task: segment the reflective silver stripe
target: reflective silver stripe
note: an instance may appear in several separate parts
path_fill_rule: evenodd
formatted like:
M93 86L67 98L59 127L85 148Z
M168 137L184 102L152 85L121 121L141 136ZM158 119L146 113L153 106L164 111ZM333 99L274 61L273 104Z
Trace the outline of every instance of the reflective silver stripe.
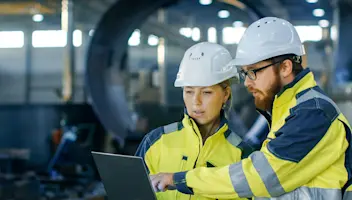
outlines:
M327 101L331 104L333 105L337 112L337 113L341 113L340 110L336 104L330 98L319 92L313 89L310 89L310 90L301 96L297 99L297 104L299 104L312 99L314 98L318 98L323 99Z
M242 162L241 162L234 164L230 165L229 170L231 180L235 191L239 196L240 197L253 197L253 194L250 188L247 180L242 167Z
M257 197L253 199L257 200L340 200L342 199L341 192L339 189L331 189L315 188L301 187L291 192L285 194L281 196L273 198L259 198Z
M344 193L343 200L352 200L352 191L347 191Z
M174 132L178 130L178 122L176 122L171 124L170 124L163 127L164 131L164 133L169 133Z
M281 184L276 174L272 168L270 164L262 152L257 151L257 152L252 153L250 157L252 161L253 165L259 174L267 189L270 195L274 197L279 196L285 193L285 191L281 185Z
M234 146L238 146L242 141L241 137L240 137L236 134L233 132L232 131L226 139Z

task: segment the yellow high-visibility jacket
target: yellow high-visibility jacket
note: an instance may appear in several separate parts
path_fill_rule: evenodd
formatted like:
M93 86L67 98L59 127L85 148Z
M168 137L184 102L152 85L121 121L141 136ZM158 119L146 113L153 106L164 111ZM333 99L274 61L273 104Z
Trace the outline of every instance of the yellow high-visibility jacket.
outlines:
M191 170L196 167L214 167L227 165L241 160L241 157L245 156L244 152L251 148L243 142L240 137L230 130L226 119L222 113L221 123L216 133L208 138L203 145L202 137L194 120L188 116L186 111L182 122L177 122L155 129L146 135L137 150L136 155L142 157L150 174L156 174L160 172L175 172ZM189 195L183 194L175 190L171 191L163 192L158 192L157 195L158 200L204 200L217 199L213 198L202 197L198 195ZM238 199L237 197L231 199Z
M227 166L209 169L205 168L199 168L185 172L179 172L174 175L174 181L178 190L183 193L196 194L212 198L263 197L258 199L293 200L331 200L352 199L352 171L351 128L346 119L335 104L317 85L311 71L307 68L297 75L293 82L287 85L275 98L271 115L265 114L268 118L271 129L260 151L255 151L247 158Z

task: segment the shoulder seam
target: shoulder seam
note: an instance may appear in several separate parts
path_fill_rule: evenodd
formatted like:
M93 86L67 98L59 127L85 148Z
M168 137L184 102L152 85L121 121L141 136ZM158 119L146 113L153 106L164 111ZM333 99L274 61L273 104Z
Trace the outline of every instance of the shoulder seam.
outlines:
M182 122L176 122L169 124L162 127L163 129L163 134L166 134L171 133L177 131L181 130L180 129L180 123Z
M159 140L161 139L164 134L166 134L180 130L180 122L175 122L168 125L162 126L156 128L151 131L145 136L145 140L147 144L149 147L148 149L152 146Z
M149 132L146 136L146 142L148 143L149 147L150 147L156 143L161 137L163 133L161 127L157 128ZM151 139L154 135L158 137L154 137L156 138L152 140Z
M294 108L291 110L295 113L299 112L300 111L319 110L322 111L327 119L332 122L336 120L341 112L336 106L329 101L323 98L315 97L314 97L310 99L301 103L296 105L296 108ZM331 105L330 106L334 107L335 111L336 111L336 115L329 117L327 111L324 109L319 101L324 101ZM301 107L300 105L304 104L305 103L310 101L314 101L315 105L314 107Z

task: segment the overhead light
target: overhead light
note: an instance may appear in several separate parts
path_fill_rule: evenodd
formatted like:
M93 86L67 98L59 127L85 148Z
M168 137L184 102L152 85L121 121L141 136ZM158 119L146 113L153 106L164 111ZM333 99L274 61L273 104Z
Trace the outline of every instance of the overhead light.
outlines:
M134 31L130 37L128 41L129 46L138 46L140 43L141 42L140 39L141 34L139 29L138 29L134 30Z
M73 45L76 47L80 47L82 44L82 31L80 30L74 30L73 35Z
M158 45L159 41L159 38L157 36L153 35L149 35L148 39L148 43L150 46L154 46Z
M295 30L296 29L299 36L302 42L309 41L319 41L321 40L323 36L323 32L322 27L321 27L317 25L315 26L295 26Z
M235 21L233 24L234 27L242 27L243 26L243 22L241 21Z
M184 36L188 38L190 38L192 35L192 28L184 27L182 28L180 28L179 33Z
M35 14L34 16L33 14L32 20L35 22L39 22L43 21L44 18L42 14Z
M198 41L200 40L200 36L201 32L200 34L200 29L196 27L194 29L193 27L192 34L192 39L197 42Z
M210 27L208 30L208 42L215 43L217 42L217 31L215 27Z
M319 20L319 22L318 22L321 27L325 28L329 26L329 21L327 20Z
M212 0L199 0L199 3L202 5L210 5L212 2Z
M306 0L308 4L309 3L317 3L319 1L317 0Z
M330 31L331 39L334 41L336 41L338 37L338 33L336 25L332 25Z
M245 27L224 27L222 31L222 35L223 43L226 44L238 44L244 33L246 29Z
M94 29L91 29L89 32L89 36L93 36L94 34Z
M325 11L322 9L314 9L313 11L313 15L317 17L321 17L325 15Z
M230 15L229 11L225 10L220 10L218 13L218 17L221 18L228 18Z

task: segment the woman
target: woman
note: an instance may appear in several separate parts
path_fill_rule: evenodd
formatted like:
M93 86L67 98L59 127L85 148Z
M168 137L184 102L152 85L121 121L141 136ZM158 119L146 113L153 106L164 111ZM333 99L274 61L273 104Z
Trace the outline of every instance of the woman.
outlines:
M225 68L226 64L232 60L230 53L223 47L217 44L205 42L194 45L185 52L175 83L175 87L182 87L185 106L185 112L182 122L177 122L155 129L145 136L137 151L136 155L143 158L150 174L155 174L159 172L173 172L184 171L203 166L211 167L218 166L222 166L239 161L244 155L243 149L247 149L240 137L230 130L225 116L226 110L230 110L231 100L231 82L235 79L239 80L236 68ZM195 199L199 200L208 199L203 197L186 195L176 191L157 192L158 199L173 200L191 200Z

